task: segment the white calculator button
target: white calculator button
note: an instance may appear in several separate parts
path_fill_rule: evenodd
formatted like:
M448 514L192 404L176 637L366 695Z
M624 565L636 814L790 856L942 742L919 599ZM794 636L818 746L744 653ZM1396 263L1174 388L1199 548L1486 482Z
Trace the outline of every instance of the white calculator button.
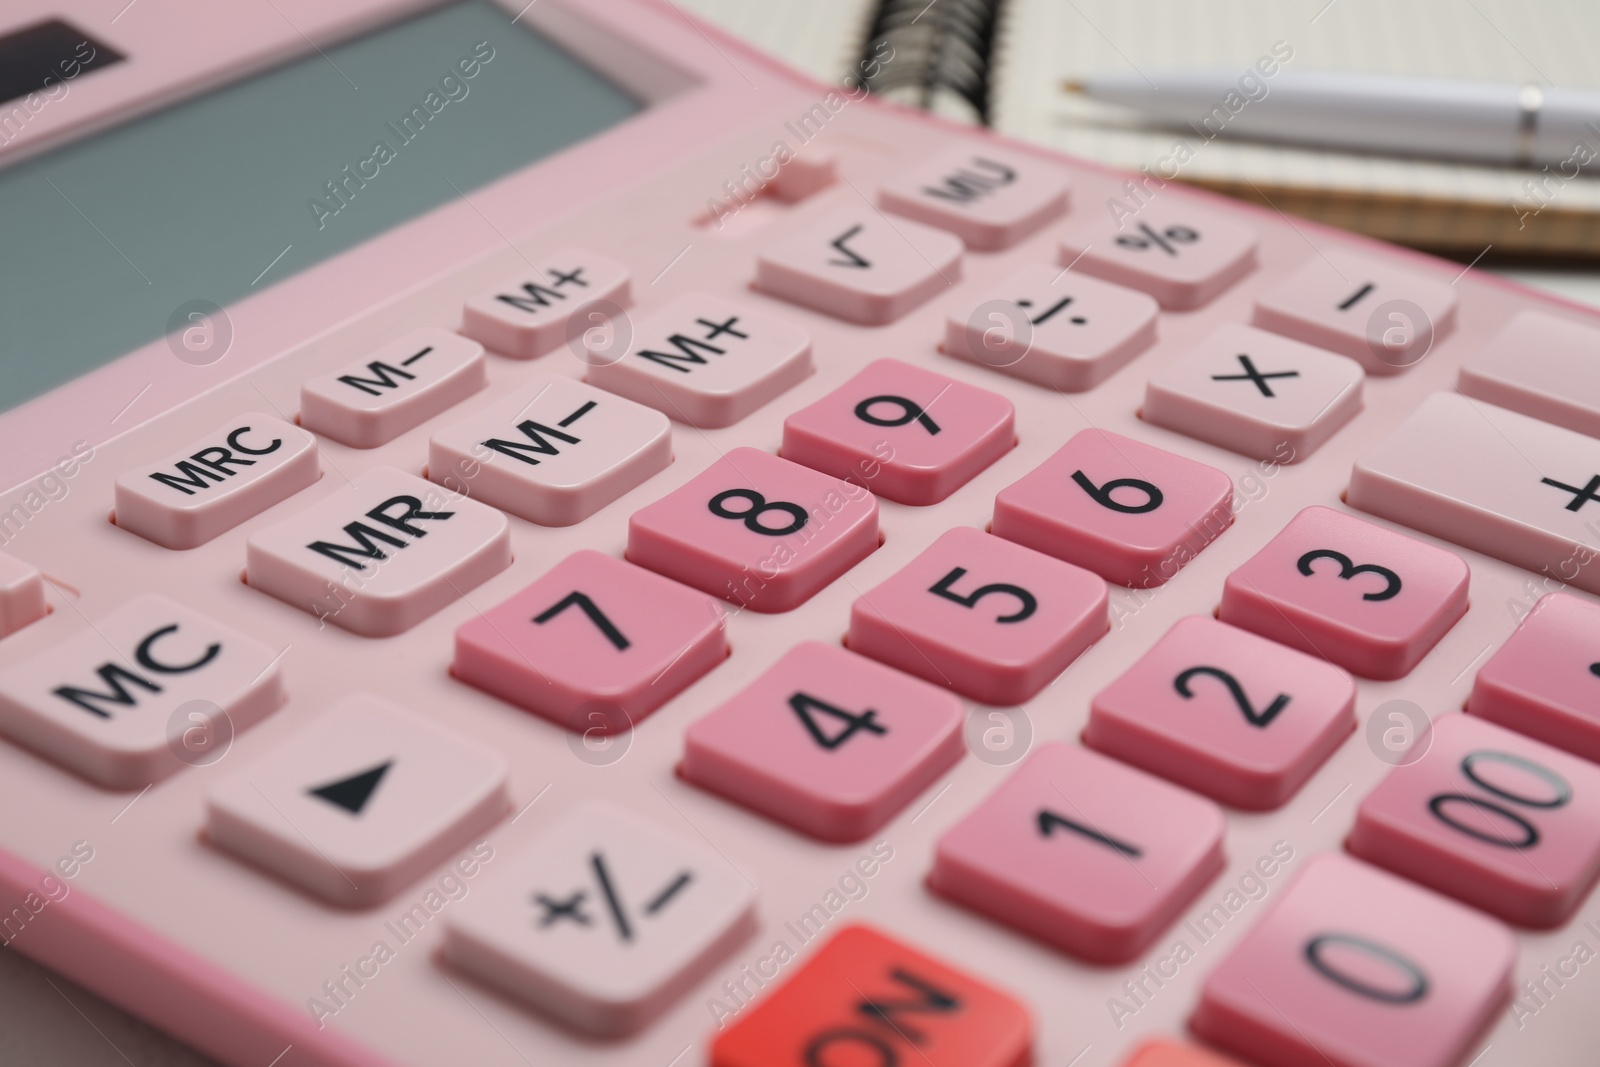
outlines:
M1019 378L1074 393L1094 387L1156 341L1159 306L1149 295L1047 264L1035 264L1021 268L1002 283L983 292L975 303L961 304L947 316L943 352Z
M302 383L300 421L306 429L352 447L373 448L385 443L486 387L488 380L483 345L452 332L435 328L424 328L407 333L346 367Z
M127 603L71 637L0 672L0 732L110 789L135 789L168 776L187 765L206 765L225 753L233 737L279 707L284 699L278 651L164 597L146 595Z
M1600 437L1600 357L1600 327L1536 311L1524 311L1515 316L1499 333L1465 359L1460 370L1457 388L1460 392L1593 437Z
M1287 463L1304 459L1361 410L1364 372L1356 361L1272 333L1237 324L1221 324L1196 347L1154 375L1147 386L1142 416L1150 422L1258 459Z
M880 201L887 210L946 230L960 237L969 250L996 251L1010 247L1065 211L1071 179L1067 171L1036 158L973 142L962 142L949 147L886 183L880 191Z
M797 384L812 372L810 335L795 325L710 294L693 292L680 296L637 324L625 353L589 352L586 380L609 391L657 409L676 420L702 428L724 427L735 423Z
M507 766L501 755L374 696L358 695L343 700L281 746L212 787L207 796L206 832L208 840L331 902L348 906L366 906L387 900L472 841L508 811Z
M253 533L247 544L246 583L347 630L371 637L401 633L511 564L509 523L501 512L394 468L377 467L359 476L349 485L301 513Z
M557 1021L594 1035L613 1036L637 1031L679 997L755 929L755 888L726 858L698 843L670 836L627 811L606 803L587 803L562 816L519 855L508 860L448 914L443 954L448 963L533 1004Z
M469 299L465 304L461 332L499 354L520 359L534 358L566 343L573 313L585 305L603 301L621 308L629 303L630 275L626 265L582 248L567 248L534 260L532 264Z
M0 639L45 616L47 609L43 577L37 569L7 554L0 553Z
M1372 374L1396 374L1420 361L1454 325L1457 303L1456 291L1447 282L1395 264L1396 256L1381 260L1334 250L1311 256L1304 266L1256 298L1253 324L1353 358Z
M855 323L879 326L893 321L959 281L962 241L950 233L904 218L893 220L865 204L837 209L759 255L755 285L759 290Z
M569 378L549 374L534 377L494 404L431 435L427 476L453 493L467 495L543 526L575 525L668 466L673 458L670 422L662 413Z
M1450 392L1430 395L1408 419L1354 466L1347 495L1349 505L1591 592L1600 594L1600 567L1593 541L1600 517L1600 441Z
M275 416L254 412L238 416L156 464L128 470L117 479L115 487L115 523L166 548L185 549L201 545L317 481L321 473L313 435Z

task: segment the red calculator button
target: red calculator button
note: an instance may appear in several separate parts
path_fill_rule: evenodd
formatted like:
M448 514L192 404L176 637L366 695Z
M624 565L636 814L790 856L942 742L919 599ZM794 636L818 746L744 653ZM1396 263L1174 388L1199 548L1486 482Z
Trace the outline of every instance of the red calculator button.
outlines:
M1329 663L1220 622L1207 615L1182 619L1124 674L1094 698L1084 740L1089 746L1235 807L1256 810L1276 809L1290 798L1354 729L1355 683L1345 671Z
M1089 429L1079 432L1043 464L997 494L992 529L996 535L1094 571L1112 583L1148 589L1163 584L1233 522L1233 486L1229 477L1215 468L1108 431Z
M543 374L534 376L482 409L433 433L429 442L427 478L453 493L472 497L545 527L574 525L667 468L673 460L671 427L666 415L560 374Z
M676 420L696 427L715 428L733 425L812 374L811 341L805 330L781 319L710 294L694 292L681 295L635 325L625 351L588 349L586 380L606 390L658 410ZM607 345L620 347L612 337Z
M845 320L867 325L882 325L893 321L960 281L962 242L952 234L908 219L891 220L868 205L839 209L759 255L755 286L762 291Z
M1449 282L1395 265L1399 258L1376 259L1332 250L1310 256L1304 266L1261 294L1255 301L1254 324L1357 360L1370 374L1395 374L1420 361L1454 326L1458 295Z
M517 594L456 630L453 676L577 732L604 734L625 731L718 664L728 655L723 613L717 602L656 574L596 551L584 549L571 555Z
M1131 1057L1123 1063L1121 1067L1243 1067L1237 1061L1191 1045L1182 1045L1164 1040L1157 1040L1145 1044L1135 1051Z
M755 448L736 448L670 495L634 513L630 520L627 557L631 561L706 592L760 612L783 612L798 606L873 552L879 545L877 500L866 490Z
M1600 437L1600 365L1592 356L1600 347L1600 330L1591 324L1532 310L1520 312L1496 335L1462 361L1457 384L1458 392L1593 437Z
M1600 874L1600 766L1468 715L1450 714L1435 720L1426 752L1417 760L1394 768L1362 802L1348 845L1353 854L1520 925L1545 928L1564 924L1589 893Z
M199 546L318 481L321 471L315 440L310 433L279 418L257 412L233 418L163 461L124 472L116 481L114 522L118 525L168 549L186 549Z
M883 498L917 506L939 502L1015 446L1014 407L1006 397L891 358L873 361L835 391L789 416L784 422L782 456L832 476L859 483Z
M752 684L689 728L680 773L688 780L822 840L858 841L875 831L961 758L962 703L952 694L832 645L809 641L795 647Z
M850 649L985 703L1000 705L1023 703L1050 682L1108 630L1108 594L1104 581L1087 571L972 528L960 527L946 531L937 541L889 579L859 597L852 606L848 640Z
M976 302L958 306L947 316L942 351L1018 378L1068 392L1086 391L1098 384L1156 341L1159 306L1149 295L1047 264L1034 264L1019 269L1004 282L981 293Z
M1286 463L1304 460L1361 410L1364 373L1359 364L1347 358L1272 333L1239 324L1222 324L1184 356L1157 372L1147 384L1142 415L1147 421L1258 459Z
M1025 1006L1011 996L869 927L857 925L839 931L778 988L746 1011L715 1039L711 1051L711 1067L874 1067L921 1064L931 1067L1026 1067L1032 1060L1032 1022Z
M375 467L313 506L253 533L246 543L246 584L339 627L365 636L387 636L403 632L512 564L508 520L501 512L392 467Z
M1466 709L1470 713L1600 764L1600 648L1600 606L1571 594L1557 593L1542 598L1507 641L1479 670Z
M7 554L0 553L0 639L45 616L48 611L43 577L37 569Z
M1070 231L1061 243L1060 262L1072 269L1150 294L1166 309L1188 309L1202 306L1254 268L1256 261L1257 231L1227 215L1217 215L1184 203L1156 202L1125 218L1102 219Z
M487 363L482 344L449 331L430 327L409 332L369 353L364 359L301 384L300 424L322 436L356 448L372 448L386 443L488 386Z
M1001 787L939 840L927 884L933 891L1072 954L1101 964L1133 959L1163 931L1223 867L1224 815L1215 804L1155 777L1075 745L1056 742L1039 747Z
M886 210L953 232L972 250L997 251L1010 247L1065 211L1071 179L1069 172L1030 156L1006 152L985 144L957 143L890 180L881 190L880 199Z
M1465 1061L1474 1041L1506 1002L1518 943L1501 923L1400 878L1338 854L1315 856L1282 896L1207 977L1191 1026L1200 1037L1264 1067L1293 1067L1329 1063L1342 1067L1452 1067Z
M629 304L630 275L626 265L582 248L567 248L539 258L500 283L473 296L465 303L461 332L501 355L522 359L535 358L566 343L575 344L586 323L573 317L578 309L597 303L604 319Z
M1274 539L1226 579L1218 618L1331 661L1364 678L1391 679L1406 676L1466 611L1469 571L1465 562L1453 553L1330 508L1314 506L1301 511Z

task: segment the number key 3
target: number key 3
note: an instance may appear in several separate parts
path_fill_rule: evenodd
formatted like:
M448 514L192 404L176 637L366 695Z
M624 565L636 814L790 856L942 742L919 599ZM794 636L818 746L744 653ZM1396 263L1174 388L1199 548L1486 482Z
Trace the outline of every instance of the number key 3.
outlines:
M1365 678L1394 679L1409 673L1466 611L1469 573L1466 563L1456 554L1330 508L1315 506L1302 511L1258 553L1230 575L1225 583L1219 619L1329 660Z

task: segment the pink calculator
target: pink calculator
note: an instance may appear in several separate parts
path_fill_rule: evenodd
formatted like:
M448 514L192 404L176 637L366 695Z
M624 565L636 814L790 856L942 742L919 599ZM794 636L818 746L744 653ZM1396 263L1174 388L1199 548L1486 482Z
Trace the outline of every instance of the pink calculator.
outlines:
M1600 314L1451 264L1149 177L1132 176L870 99L861 82L896 60L885 45L842 85L815 84L663 0L279 0L265 5L14 0L1 15L0 314L0 944L54 972L52 1003L98 994L216 1063L245 1067L411 1067L537 1064L660 1067L1453 1067L1593 1062L1600 796Z

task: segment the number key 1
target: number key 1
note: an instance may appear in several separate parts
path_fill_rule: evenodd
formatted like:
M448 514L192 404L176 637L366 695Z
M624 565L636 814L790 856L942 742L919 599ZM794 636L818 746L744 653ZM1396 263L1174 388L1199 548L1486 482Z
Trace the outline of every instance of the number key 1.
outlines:
M1333 662L1362 677L1392 679L1405 676L1466 612L1469 571L1465 562L1453 553L1336 510L1315 505L1300 512L1276 537L1226 579L1218 618Z

